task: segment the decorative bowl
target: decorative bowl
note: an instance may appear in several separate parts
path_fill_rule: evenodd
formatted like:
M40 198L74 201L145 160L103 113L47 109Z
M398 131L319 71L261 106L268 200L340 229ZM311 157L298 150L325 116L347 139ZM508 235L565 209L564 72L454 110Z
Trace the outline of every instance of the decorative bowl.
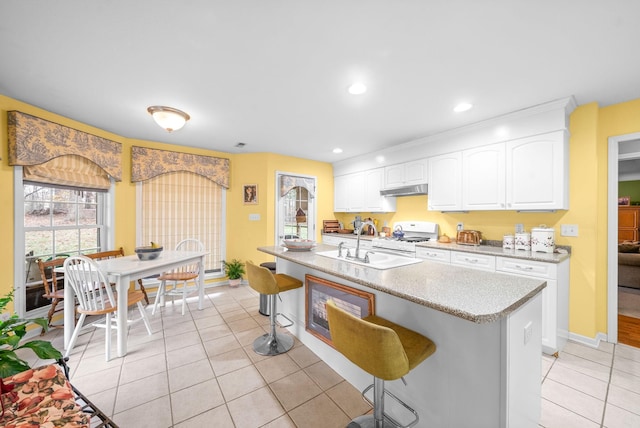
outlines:
M284 242L284 246L288 248L295 249L309 249L315 246L316 245L314 240L300 239L285 239Z
M135 251L141 261L153 260L159 257L160 253L164 250L162 246L158 247L144 246L135 248Z

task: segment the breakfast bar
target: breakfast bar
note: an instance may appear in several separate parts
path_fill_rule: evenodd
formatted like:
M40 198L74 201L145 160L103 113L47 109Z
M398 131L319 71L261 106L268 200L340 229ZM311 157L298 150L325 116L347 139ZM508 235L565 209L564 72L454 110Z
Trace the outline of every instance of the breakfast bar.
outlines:
M335 246L319 245L312 251L291 251L279 246L259 247L260 251L277 257L277 271L305 281L308 275L375 295L375 314L425 335L435 342L437 349L434 355L406 376L407 386L400 380L387 383L387 389L418 411L420 418L417 427L537 427L540 416L540 392L542 292L546 285L544 279L533 279L476 270L426 261L390 269L380 269L320 255L324 251L336 250ZM306 330L307 285L301 289L283 294L279 311L296 322L288 330L338 373L361 391L372 382L371 377L353 365L329 344ZM393 413L398 409L386 409Z

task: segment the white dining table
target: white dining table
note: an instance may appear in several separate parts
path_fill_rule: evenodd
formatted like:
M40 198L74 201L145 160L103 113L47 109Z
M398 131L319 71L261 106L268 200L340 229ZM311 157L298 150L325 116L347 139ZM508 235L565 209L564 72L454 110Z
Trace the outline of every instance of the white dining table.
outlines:
M142 278L158 275L184 265L198 262L199 272L204 273L204 259L208 252L204 251L163 251L157 259L145 261L140 261L137 255L133 255L96 261L101 270L108 276L110 281L114 281L117 294L117 357L124 357L127 352L127 321L128 317L127 296L130 282ZM72 287L64 285L64 348L67 349L70 340L75 326L74 317L75 313L74 292ZM203 310L204 294L204 274L198 275L199 287L198 309Z

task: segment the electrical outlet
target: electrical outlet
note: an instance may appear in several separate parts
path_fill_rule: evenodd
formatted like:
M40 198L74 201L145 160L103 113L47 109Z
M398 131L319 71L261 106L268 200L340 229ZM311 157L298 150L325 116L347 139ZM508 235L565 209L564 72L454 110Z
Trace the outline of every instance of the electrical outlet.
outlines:
M561 227L561 235L564 236L577 237L578 235L578 225L574 224L562 224Z
M260 219L260 214L249 214L249 221L259 221Z
M533 326L531 320L524 328L524 344L527 344L530 340L532 336L533 332Z
M516 224L515 227L515 233L523 233L524 231L524 225L522 224Z
M456 230L459 231L463 230L464 229L463 224L464 223L460 222L456 224L458 225L457 226Z

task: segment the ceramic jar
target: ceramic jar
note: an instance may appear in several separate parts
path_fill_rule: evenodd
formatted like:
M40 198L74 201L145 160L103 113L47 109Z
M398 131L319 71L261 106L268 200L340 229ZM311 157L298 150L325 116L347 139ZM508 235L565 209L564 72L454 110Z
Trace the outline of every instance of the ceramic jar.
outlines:
M522 232L524 233L516 233L514 242L516 251L517 250L523 250L530 251L531 249L531 237L530 233L526 232Z

